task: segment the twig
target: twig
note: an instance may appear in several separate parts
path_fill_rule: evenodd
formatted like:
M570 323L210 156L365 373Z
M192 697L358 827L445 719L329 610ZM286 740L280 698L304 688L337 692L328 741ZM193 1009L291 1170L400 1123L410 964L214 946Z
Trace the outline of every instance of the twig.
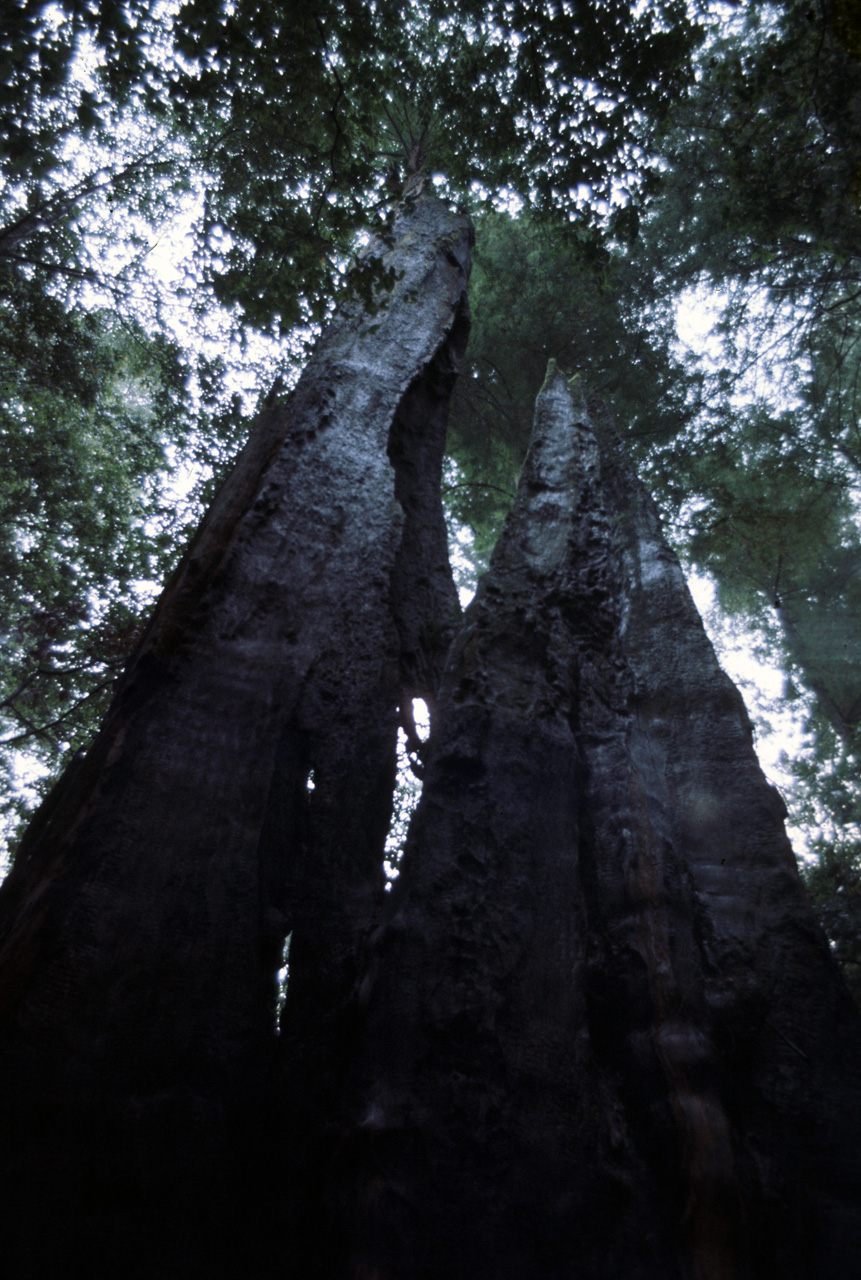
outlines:
M777 1034L783 1038L790 1047L803 1058L810 1063L811 1060L808 1055L798 1046L779 1028L774 1024L770 1018L766 1017L765 1021Z

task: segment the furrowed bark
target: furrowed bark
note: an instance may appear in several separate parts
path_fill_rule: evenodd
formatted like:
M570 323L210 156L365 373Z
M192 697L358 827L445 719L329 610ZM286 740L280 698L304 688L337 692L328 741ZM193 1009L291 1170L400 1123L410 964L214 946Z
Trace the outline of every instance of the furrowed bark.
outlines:
M36 819L0 897L0 1104L5 1141L3 1197L12 1227L3 1247L7 1275L66 1274L113 1275L235 1275L237 1247L251 1258L260 1189L280 1163L273 1143L268 1145L276 1051L276 974L285 937L292 932L291 1008L314 1008L316 1035L289 1046L307 1082L336 1029L382 889L381 865L390 812L399 703L414 691L431 695L459 608L447 561L439 488L447 400L469 328L466 295L471 231L467 220L428 197L401 209L391 241L371 248L395 281L371 309L361 299L346 305L320 342L286 407L266 411L161 601L88 756L64 777Z
M422 797L391 904L376 936L361 999L365 1043L339 1151L340 1189L329 1209L348 1247L319 1274L406 1280L646 1280L765 1280L776 1275L809 1280L851 1280L861 1247L861 1024L806 903L784 829L782 803L759 769L741 696L719 667L651 503L606 424L595 430L579 395L552 369L538 401L533 439L515 504L445 670Z

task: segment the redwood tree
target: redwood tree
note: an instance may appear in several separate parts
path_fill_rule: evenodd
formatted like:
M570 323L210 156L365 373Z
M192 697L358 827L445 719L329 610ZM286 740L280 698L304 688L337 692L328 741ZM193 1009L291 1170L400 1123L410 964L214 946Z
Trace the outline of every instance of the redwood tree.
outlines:
M289 932L296 999L307 1004L305 1072L312 1079L331 1054L328 1031L357 978L362 939L383 892L382 860L394 782L398 705L417 695L430 696L460 608L448 565L439 490L446 403L466 336L469 223L431 199L403 209L394 249L379 242L371 251L382 285L375 301L347 304L324 338L287 403L264 413L161 600L90 751L66 773L36 816L2 891L2 1099L13 1256L22 1276L79 1255L88 1273L216 1275L232 1249L247 1249L246 1219L269 1177L271 1101L268 1083L275 1047L276 973Z
M538 400L534 438L507 527L462 626L449 568L439 491L446 408L467 334L468 221L427 196L401 206L392 243L375 242L361 271L371 284L342 307L286 404L266 410L156 610L89 755L70 769L37 815L1 895L0 1040L6 1269L13 1275L407 1277L850 1277L861 1243L861 1026L805 901L783 828L783 806L758 769L741 698L720 670L651 506L610 427L553 368ZM418 694L435 707L424 789L396 890L385 895L381 868L394 784L396 726ZM290 981L277 1035L275 973L290 935Z
M348 1246L366 1269L324 1263L320 1274L492 1278L541 1277L849 1277L855 1274L861 1235L861 1024L806 902L783 824L786 809L758 766L743 700L718 663L653 508L599 402L592 407L550 362L516 501L445 667L423 792L392 901L372 944L368 972L356 999L364 1017L340 1164L346 1184L336 1204L349 1206Z

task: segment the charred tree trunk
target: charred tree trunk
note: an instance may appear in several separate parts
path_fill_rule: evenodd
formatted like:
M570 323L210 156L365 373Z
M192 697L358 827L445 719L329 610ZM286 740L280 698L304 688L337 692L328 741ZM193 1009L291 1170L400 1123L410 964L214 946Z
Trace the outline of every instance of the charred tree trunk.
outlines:
M605 423L594 428L580 399L554 370L539 397L534 438L512 514L462 629L446 554L439 486L447 401L466 337L469 224L426 197L401 210L392 249L376 246L390 290L347 308L324 338L285 408L266 411L157 610L89 756L64 777L37 817L0 897L0 1100L4 1275L22 1277L403 1280L854 1280L861 1247L861 1027L807 907L783 829L782 803L759 772L740 695L720 671L652 507ZM396 727L416 694L437 702L425 786L397 890L386 900L380 872L394 780ZM277 1037L275 972L289 934L291 977Z
M537 403L534 435L515 505L446 667L422 797L388 915L374 938L369 972L361 991L364 1049L347 1098L353 1117L336 1152L340 1182L330 1204L349 1256L322 1264L320 1274L432 1280L682 1280L852 1280L861 1256L861 1024L806 904L783 825L783 804L760 772L741 696L719 667L652 506L606 425L595 433L580 395L552 370Z
M87 759L67 772L36 818L0 897L0 1097L4 1274L11 1276L264 1276L273 1228L255 1255L262 1198L281 1166L274 1131L273 1084L276 1056L276 978L285 937L292 932L291 1058L308 1117L325 1094L341 1007L355 984L366 934L382 896L382 860L391 807L399 703L416 694L431 696L460 611L448 563L439 489L448 397L466 339L470 224L429 198L402 208L391 248L372 246L387 286L341 310L285 406L266 411L161 601Z

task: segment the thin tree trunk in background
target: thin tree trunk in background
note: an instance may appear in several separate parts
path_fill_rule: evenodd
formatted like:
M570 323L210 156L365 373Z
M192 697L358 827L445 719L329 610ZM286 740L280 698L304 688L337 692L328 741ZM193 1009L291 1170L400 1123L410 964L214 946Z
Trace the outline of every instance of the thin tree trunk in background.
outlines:
M164 1277L260 1274L261 1196L278 1163L272 1113L277 971L285 938L292 931L293 1007L313 1010L303 1029L292 1025L294 1073L307 1087L306 1110L313 1112L317 1073L333 1054L339 1009L355 982L365 936L382 894L382 857L390 815L399 702L409 695L431 696L460 610L448 563L439 491L447 402L466 338L470 226L437 201L425 199L401 209L392 248L373 247L393 276L372 307L353 301L327 331L285 407L265 412L160 603L87 759L68 771L35 819L0 897L0 1094L4 1275Z
M719 666L653 508L606 422L594 429L580 395L552 370L538 400L534 436L514 507L451 653L440 694L422 799L412 826L400 878L372 944L369 970L360 994L364 1048L344 1101L352 1116L331 1156L339 1171L328 1239L347 1243L341 1260L321 1262L319 1274L410 1280L772 1280L854 1280L861 1255L861 1023L807 906L783 825L784 807L758 767L742 698Z
M857 584L861 567L857 564L839 574L820 565L817 582L787 591L776 603L777 614L789 654L803 672L805 685L816 695L819 707L846 747L851 750L854 737L861 715L861 686L853 656L861 624Z

